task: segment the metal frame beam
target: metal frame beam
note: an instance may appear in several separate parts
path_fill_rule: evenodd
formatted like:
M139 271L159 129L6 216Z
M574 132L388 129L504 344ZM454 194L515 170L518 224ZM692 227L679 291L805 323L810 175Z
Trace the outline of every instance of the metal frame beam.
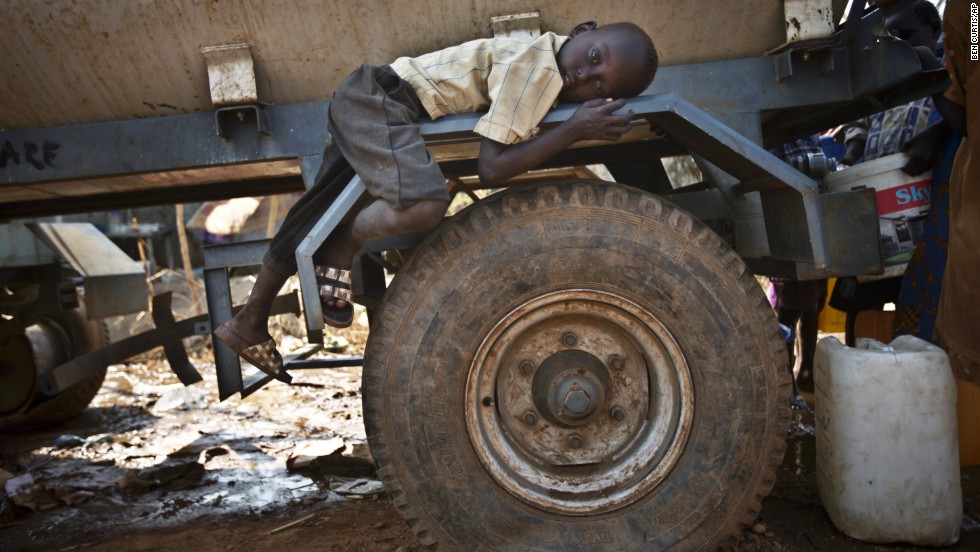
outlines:
M249 118L224 124L214 112L51 128L0 132L0 191L6 199L0 207L0 219L147 204L183 202L292 191L311 186L325 141L328 101L256 107L262 128ZM831 44L797 44L778 54L741 59L663 67L645 96L672 93L707 112L750 139L769 147L943 89L945 81L941 74L923 74L914 50L902 41L881 35L881 18L877 10L860 19L853 10L852 20ZM422 125L422 133L432 145L479 139L471 132L480 114L448 116ZM248 179L236 177L235 168L292 161L291 170L280 165L269 169L274 174L244 172ZM541 127L554 126L573 114L576 106L562 106L546 115ZM474 156L467 161L455 160L455 168L471 170ZM630 144L619 144L611 148L627 148Z
M685 148L706 162L711 182L728 206L720 212L734 215L739 252L745 257L760 258L771 254L765 221L765 203L758 195L788 188L800 195L811 245L808 258L819 271L829 263L820 207L814 182L765 152L762 146L806 134L943 88L939 75L923 74L916 54L906 43L882 35L880 14L875 11L860 19L856 8L847 26L829 43L797 43L774 55L663 68L646 95L628 100L628 107L662 133L644 137L645 142L587 146L564 154L551 163L582 161L575 155L641 157ZM0 146L33 143L31 163L26 156L16 163L8 156L0 170L0 191L11 191L11 200L0 206L0 219L54 205L51 212L81 203L64 199L17 201L17 189L34 186L71 186L96 179L138 177L198 171L189 177L212 178L204 169L251 166L293 160L292 173L246 181L197 182L175 181L155 189L105 194L81 193L88 206L126 202L138 196L183 201L196 190L213 190L214 195L255 195L256 191L275 190L278 183L291 190L310 185L325 138L327 101L257 108L256 120L220 127L216 114L197 114L49 129L37 129L0 133ZM480 114L448 116L422 125L422 134L433 147L478 139L471 131ZM549 112L540 125L547 130L572 116L578 106L565 104ZM332 211L331 220L344 215L359 193L355 189ZM445 164L446 169L473 170L473 153ZM310 241L298 252L302 275L317 244ZM327 230L337 223L324 221L321 230ZM315 315L318 305L309 304L308 312Z
M258 132L254 123L242 122L226 127L227 138L217 135L216 113L202 113L49 128L0 132L0 144L14 151L0 158L0 186L19 185L193 169L203 167L255 163L320 155L325 144L327 101L264 107L267 112L268 136Z

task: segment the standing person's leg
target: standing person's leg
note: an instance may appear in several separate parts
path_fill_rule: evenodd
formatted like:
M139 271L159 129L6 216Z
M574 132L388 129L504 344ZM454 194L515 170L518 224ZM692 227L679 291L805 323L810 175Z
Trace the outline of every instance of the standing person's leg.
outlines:
M812 380L813 362L818 334L818 318L826 298L826 280L816 280L812 281L784 281L779 288L779 309L778 314L779 322L797 330L795 344L789 344L790 352L789 370L793 383L794 396L801 390L812 391ZM795 345L798 345L798 355L795 355Z
M793 396L798 395L795 378L796 346L799 340L799 334L798 323L803 313L799 308L799 301L797 290L799 283L794 281L780 281L775 284L777 300L777 318L779 323L790 329L793 339L786 341L788 359L787 368L791 380Z
M794 396L799 394L796 383L795 377L796 351L796 344L800 341L798 323L803 315L802 311L787 308L780 306L777 312L777 316L779 323L784 325L790 329L795 337L786 343L788 356L788 372L793 386L792 388Z
M799 327L800 355L799 368L795 384L799 391L813 392L813 365L818 335L819 310L810 310L802 313Z
M810 392L814 390L813 382L814 360L819 333L819 317L827 298L827 280L815 280L806 282L808 288L807 299L807 304L801 317L799 335L801 348L799 368L797 374L796 383L799 390Z

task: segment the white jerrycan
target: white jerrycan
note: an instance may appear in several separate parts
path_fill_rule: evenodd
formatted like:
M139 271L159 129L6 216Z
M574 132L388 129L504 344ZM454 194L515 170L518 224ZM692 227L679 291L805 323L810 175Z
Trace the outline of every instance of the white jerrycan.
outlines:
M872 339L858 339L855 348L847 347L834 337L823 338L817 345L814 373L816 424L816 472L820 498L834 525L844 533L859 540L876 543L907 542L912 544L937 546L953 544L958 540L962 518L962 493L960 482L956 405L956 387L945 351L914 336L899 336L889 346Z

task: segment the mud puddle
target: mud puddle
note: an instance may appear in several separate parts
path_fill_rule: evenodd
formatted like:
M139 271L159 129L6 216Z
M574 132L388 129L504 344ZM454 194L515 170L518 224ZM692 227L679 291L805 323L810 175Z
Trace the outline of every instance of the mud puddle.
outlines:
M177 382L160 351L148 353L130 364L111 366L99 394L80 417L53 428L0 435L0 487L8 491L0 494L0 542L4 550L50 549L100 541L134 531L169 531L219 520L288 518L300 511L316 510L352 500L377 500L384 491L375 478L366 444L361 410L360 367L295 371L293 386L274 382L245 399L235 397L219 403L213 364L207 347L185 343L205 381L186 387ZM360 356L367 333L366 319L340 334L327 336L335 353L322 352L315 356ZM306 345L293 334L302 334L298 318L287 314L274 319L272 330L286 354ZM120 325L139 325L138 317L120 322ZM249 280L238 286L247 292Z

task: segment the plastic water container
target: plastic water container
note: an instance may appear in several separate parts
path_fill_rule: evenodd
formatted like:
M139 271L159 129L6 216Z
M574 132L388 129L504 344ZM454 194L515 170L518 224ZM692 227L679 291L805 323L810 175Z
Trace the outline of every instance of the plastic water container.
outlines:
M876 200L878 215L880 240L884 267L884 274L859 277L859 282L902 275L915 247L921 240L931 201L930 197L932 177L931 171L911 177L900 170L909 160L904 152L869 161L864 162L826 176L823 181L829 192L839 192L867 187L876 190Z
M872 339L858 339L855 348L847 347L834 337L825 337L817 345L814 373L816 421L816 472L820 498L834 525L844 533L859 540L876 543L905 542L920 545L938 546L954 544L959 538L962 515L956 408L956 387L945 351L914 336L899 336L889 346Z

